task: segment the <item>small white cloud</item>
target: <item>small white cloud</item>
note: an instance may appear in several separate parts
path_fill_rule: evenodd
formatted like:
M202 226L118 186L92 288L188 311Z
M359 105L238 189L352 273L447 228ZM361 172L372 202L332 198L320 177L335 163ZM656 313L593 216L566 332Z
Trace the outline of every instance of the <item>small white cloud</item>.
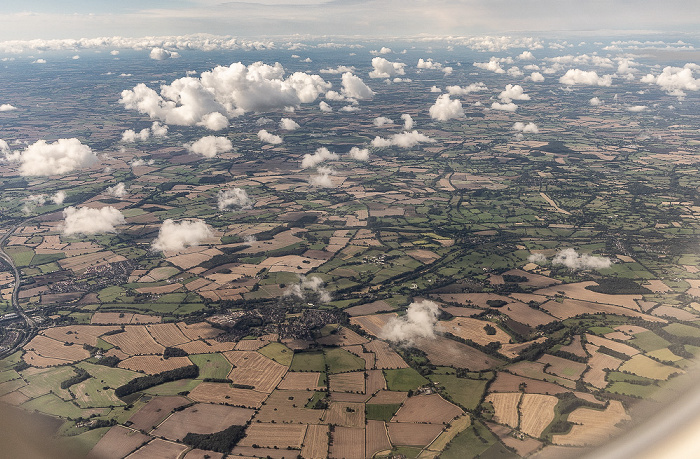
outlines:
M119 210L111 206L103 207L99 209L83 207L77 208L70 206L63 210L64 219L64 223L62 227L62 234L67 235L82 234L89 235L116 232L115 226L126 223L124 217Z
M540 253L533 253L529 255L528 260L529 262L534 263L539 265L543 265L547 263L547 257Z
M357 147L352 147L350 151L349 152L349 156L353 159L360 161L367 161L369 158L369 150L365 148L366 149L361 149Z
M515 77L519 77L523 75L524 74L518 67L514 66L515 67L510 67L507 72L508 75L515 78Z
M682 68L669 66L665 67L659 75L648 74L640 79L641 83L655 84L671 95L678 97L680 99L684 98L686 94L685 91L698 91L700 88L700 79L693 78L693 70L700 70L700 66L688 63Z
M371 54L376 55L380 54L382 55L389 54L393 52L390 48L386 47L382 47L379 51L375 50L370 51Z
M594 71L585 71L578 69L569 69L559 80L560 83L567 85L588 85L609 87L612 83L612 75L606 75L600 76Z
M125 143L133 143L137 141L147 141L150 137L150 129L146 128L137 133L133 130L130 129L123 131L121 141Z
M351 66L342 66L342 65L335 68L329 68L320 70L320 73L331 74L340 74L348 72L352 73L356 70L355 67Z
M67 195L65 191L61 190L60 190L50 198L53 203L57 205L62 205Z
M319 107L321 111L326 113L331 112L332 112L332 107L324 101L322 101L319 103Z
M408 114L402 114L400 119L404 120L404 124L403 129L406 131L410 131L414 126L414 121L412 117Z
M203 220L197 219L182 220L176 223L173 219L168 219L163 222L160 228L158 236L153 242L152 247L155 251L166 252L164 251L175 252L180 251L189 246L196 246L213 236L213 232L206 224Z
M417 64L417 68L420 69L432 69L441 70L443 69L443 65L441 63L435 62L430 58L424 60L424 59L420 58Z
M156 122L153 123L151 127L151 131L154 137L167 137L168 127L167 125L163 125L156 121Z
M269 133L268 131L263 129L257 133L258 138L263 142L275 145L283 143L283 139L279 136Z
M348 72L347 72L342 75L342 92L345 96L360 100L372 99L375 93L358 77Z
M516 59L523 60L534 60L535 58L531 51L523 51L521 54L516 57Z
M532 72L531 74L527 79L533 82L541 82L545 81L545 79L543 75L539 72Z
M293 120L289 118L282 118L279 124L279 128L283 130L293 131L299 128L300 126L298 123Z
M539 133L538 127L533 123L532 122L525 124L521 122L516 122L512 127L513 130L524 133Z
M386 59L379 57L374 57L372 61L373 70L369 74L370 78L388 78L405 74L404 68L406 64L397 62L391 62Z
M218 112L212 112L202 116L201 120L197 124L198 126L202 126L214 131L218 131L224 129L229 126L229 122L227 117L222 114Z
M212 158L221 153L225 153L231 151L233 147L232 143L227 137L206 136L189 145L185 145L188 151L205 156L205 157Z
M604 103L603 102L603 101L597 97L594 97L589 100L589 104L592 106L598 106Z
M248 209L252 207L253 203L252 199L248 196L247 192L243 189L237 187L232 189L219 191L217 198L218 209L221 211L234 207L238 207L242 209Z
M447 90L450 95L457 96L466 95L473 92L484 91L489 89L486 86L483 82L477 82L464 87L458 86L447 86L446 90Z
M286 289L283 295L285 297L294 297L304 301L310 301L322 303L328 303L332 299L330 294L323 288L324 282L319 276L311 276L307 277L303 276L299 276L299 282L291 285Z
M44 176L64 174L93 165L99 160L89 146L83 144L76 138L60 139L53 143L48 143L44 140L40 140L29 146L22 152L11 153L3 148L6 160L20 163L20 174L24 176Z
M435 85L433 85L430 90L431 93L439 93L443 91Z
M346 105L340 109L340 111L347 112L355 112L360 110L360 108L358 106L354 105Z
M586 254L578 254L575 249L568 248L559 251L553 259L551 264L556 265L565 266L573 270L598 270L608 268L612 265L610 258L593 256Z
M325 147L321 147L316 150L314 154L305 154L302 160L301 167L303 169L314 167L324 161L331 160L336 160L340 157L335 153L331 152Z
M491 105L491 109L504 111L515 112L518 108L516 104L512 103L512 102L504 104L497 102L493 102Z
M530 100L530 96L524 92L523 88L519 85L507 84L505 90L500 93L498 97L503 103L509 103L513 100Z
M505 73L505 70L501 66L499 59L492 57L489 62L484 63L480 63L474 62L473 65L481 69L491 71L497 73Z
M39 58L32 62L32 63L39 64L45 64L48 62L45 59L41 58Z
M0 112L3 112L17 110L17 107L14 106L10 104L4 104L0 105Z
M120 182L115 185L106 189L106 193L111 196L118 198L120 198L124 197L127 193L127 191L124 182Z
M450 119L455 119L464 118L465 114L461 102L458 100L450 100L450 94L443 94L438 97L434 105L430 107L429 112L431 118L440 121L446 121Z
M321 188L332 188L334 185L331 176L335 175L335 171L329 167L318 167L316 175L310 177L309 183L312 187Z
M404 132L392 135L387 139L378 136L373 139L370 146L377 148L384 148L394 146L405 148L411 148L420 143L433 143L436 141L427 136L414 130L411 132Z
M116 56L120 54L120 51L116 50L112 50L111 52L110 50L110 54L113 56Z
M434 339L438 318L440 312L437 304L428 300L423 300L418 302L414 302L409 305L405 316L391 318L381 330L379 337L400 344L412 344L416 339L421 338Z
M631 106L627 107L627 110L630 112L641 112L647 109L647 106L641 105L634 105L636 106Z
M387 117L381 116L374 118L373 124L377 127L381 127L388 124L394 124L393 120Z
M172 52L160 47L155 47L150 50L149 57L154 60L165 60L171 58L176 58L180 55L176 52Z

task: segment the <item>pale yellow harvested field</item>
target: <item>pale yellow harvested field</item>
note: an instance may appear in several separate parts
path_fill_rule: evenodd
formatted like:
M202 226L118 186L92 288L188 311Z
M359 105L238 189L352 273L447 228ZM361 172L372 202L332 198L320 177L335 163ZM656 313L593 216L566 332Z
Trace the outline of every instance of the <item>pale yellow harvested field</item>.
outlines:
M117 329L119 327L113 326L75 325L70 326L50 328L42 331L41 334L59 341L81 345L86 344L93 346L97 346L97 338L107 332Z
M146 325L148 331L155 340L158 343L166 347L171 347L191 341L189 338L184 335L175 323L164 323L160 324Z
M263 392L270 393L279 383L287 371L287 367L280 364L254 351L229 351L222 354L235 366L228 375L236 383L254 386L256 390Z
M185 336L192 340L201 339L210 339L215 337L224 332L223 330L217 329L205 322L201 322L188 325L183 322L179 322L177 325Z
M100 439L87 456L88 459L102 459L108 457L125 457L138 448L151 438L137 431L118 425L113 427Z
M176 443L160 439L154 439L146 445L137 450L136 452L128 456L129 459L169 459L178 457L189 448L185 445Z
M394 351L390 347L387 343L377 340L373 340L366 344L363 345L366 351L374 353L376 358L375 363L375 369L389 369L408 368L408 364Z
M562 351L568 352L580 357L586 358L587 356L582 344L581 335L576 335L572 337L572 342L569 344L561 347Z
M168 261L183 270L191 268L200 264L214 257L223 253L216 249L209 249L197 253L193 253L171 256L167 258Z
M22 357L23 360L29 364L40 368L44 368L52 366L63 365L71 362L63 359L50 358L44 357L40 355L33 351L26 351Z
M330 375L328 376L329 382L330 391L343 392L365 393L365 374L363 370L358 372L353 372Z
M519 421L518 406L522 394L518 392L515 393L493 393L488 395L485 400L493 404L495 410L494 421L507 425L517 430Z
M374 404L402 404L406 401L407 397L407 392L390 391L386 390L380 390L367 401L367 403Z
M422 263L427 264L433 263L433 262L441 257L439 255L431 251L423 249L418 249L414 250L408 251L405 254L411 257Z
M482 345L486 345L492 342L508 343L512 338L496 325L487 321L463 317L459 317L449 321L441 321L437 323L441 327L442 331L447 332L464 339L468 339ZM489 326L494 328L496 333L492 335L488 335L484 327Z
M126 261L126 258L113 252L108 250L101 251L58 260L59 265L64 269L69 269L77 273L81 273L88 268L105 264Z
M455 405L445 400L438 394L432 394L428 395L419 395L407 398L404 402L402 406L391 420L393 422L417 422L446 424L452 421L454 418L463 414L463 410Z
M647 288L648 288L654 292L660 293L664 293L672 290L663 281L656 279L653 280L649 280L642 285Z
M120 348L120 350L127 354L132 355L157 354L163 354L165 347L159 344L153 339L144 326L135 326L126 326L124 332L103 337L104 340L113 345Z
M636 375L652 379L664 380L668 379L671 374L678 373L685 373L683 370L659 363L642 354L636 355L626 362L620 367L620 371L628 371Z
M427 358L435 365L455 366L461 368L467 368L473 371L485 370L497 365L501 362L477 349L467 345L438 335L433 339L421 338L416 340L415 346L427 354Z
M9 405L18 406L24 403L30 399L29 397L19 391L13 391L1 396L0 397L0 402L4 403Z
M189 354L205 354L209 353L231 351L235 346L237 342L219 342L211 340L205 341L201 340L197 340L175 346L185 351Z
M279 385L279 389L290 390L314 390L321 387L318 383L320 375L318 372L287 372L285 376Z
M360 428L337 426L332 434L332 442L330 446L329 457L336 459L365 459L365 431L364 426Z
M155 316L135 313L131 318L130 324L135 325L141 324L145 324L160 323L163 319L159 316Z
M268 342L263 340L255 339L245 339L238 342L235 347L235 350L244 351L255 351L259 349L268 344Z
M520 431L536 438L540 436L544 430L553 420L555 415L554 408L558 402L557 398L549 395L533 394L523 394L520 406Z
M251 423L246 430L246 435L238 444L241 446L252 446L255 444L261 447L285 449L289 447L296 449L300 449L307 429L307 424Z
M352 317L350 320L351 324L360 326L362 328L368 333L381 338L383 328L390 319L397 317L397 313L386 313L384 314L378 314Z
M586 281L577 283L564 284L538 290L534 292L536 294L550 296L555 296L559 292L563 292L565 296L569 298L620 306L626 308L638 311L639 307L636 301L642 299L642 295L613 295L595 292L587 289L585 287L597 285L597 283L592 281Z
M171 370L182 367L192 365L192 362L186 357L172 357L168 359L164 359L162 356L154 355L137 355L121 361L119 362L118 367L135 371L141 371L147 374L156 374L165 371Z
M23 348L29 351L35 351L39 356L50 359L59 359L66 363L75 362L89 358L90 353L82 347L82 345L75 344L68 346L63 342L41 335L37 335L28 343Z
M666 320L630 309L624 307L606 304L596 303L588 301L565 298L561 303L553 300L542 304L541 308L545 310L555 317L561 319L565 319L586 313L591 314L601 313L621 315L623 316L636 317L652 322L659 322L666 323Z
M301 274L305 274L326 262L325 260L320 260L294 255L288 255L281 257L269 257L258 265L261 268L269 268L269 272L289 272Z
M134 314L128 313L121 313L99 312L95 312L91 318L91 324L129 324Z
M303 442L303 446L301 452L302 457L310 459L324 459L328 457L329 439L328 435L329 429L327 425L320 425L312 424L308 426Z
M366 370L367 378L365 383L366 385L366 394L373 394L378 391L386 388L386 381L383 374L382 370Z
M604 388L609 384L606 380L606 369L611 370L615 370L622 364L622 360L616 358L609 355L598 352L595 352L588 361L588 364L590 368L583 376L583 381L600 389Z
M586 338L587 342L593 344L597 346L604 346L614 351L625 354L629 356L633 356L638 354L641 352L639 350L631 346L608 339L587 333Z
M333 424L341 426L354 427L364 427L365 423L365 408L363 403L347 402L331 402L325 418L325 423L329 424Z
M387 424L388 433L391 443L395 445L423 447L433 442L441 433L444 426L440 424L401 423L391 422Z
M436 438L427 448L427 450L437 453L443 451L446 447L454 438L458 434L471 425L471 420L470 415L466 414L454 420L449 427Z
M244 425L250 420L254 413L254 410L243 408L209 404L204 403L200 403L174 413L159 425L157 429L151 433L154 436L162 436L168 439L173 440L182 439L188 432L197 433L210 433L219 432L233 425Z
M387 434L385 423L382 421L372 420L368 420L365 429L365 451L367 457L371 457L376 453L380 451L390 450L392 447Z
M617 434L622 430L618 427L615 427L619 422L631 419L620 402L615 400L611 400L608 407L603 411L594 410L589 408L578 408L571 413L567 420L575 424L572 428L570 432L564 435L553 435L552 442L557 445L566 445L575 446L596 445Z
M225 404L250 408L259 408L267 397L267 394L247 389L243 389L235 388L225 383L218 383L202 382L189 392L188 397L193 400L199 402L221 404Z
M145 294L160 295L174 292L178 290L183 286L179 283L172 283L170 284L166 284L161 286L157 286L143 287L135 289L138 293Z
M499 353L505 356L510 358L514 358L518 356L523 350L531 346L535 343L540 343L545 341L547 339L544 337L539 337L539 338L529 341L521 343L516 343L508 344L510 343L503 344L499 350Z

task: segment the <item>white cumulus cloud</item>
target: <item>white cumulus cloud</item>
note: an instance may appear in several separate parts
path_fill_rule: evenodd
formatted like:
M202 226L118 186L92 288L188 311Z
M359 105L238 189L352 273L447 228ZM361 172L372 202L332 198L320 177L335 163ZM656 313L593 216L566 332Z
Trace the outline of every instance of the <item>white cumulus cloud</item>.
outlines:
M500 93L498 97L503 103L509 103L513 100L530 100L530 96L524 92L523 88L519 85L507 84L505 90Z
M610 258L593 256L586 254L578 254L575 249L570 248L560 250L552 260L553 265L565 266L570 269L575 270L598 270L608 268L612 265Z
M43 176L63 174L91 166L99 160L90 147L81 143L76 137L69 139L60 139L52 143L40 140L29 146L24 151L11 153L2 147L6 160L20 163L20 174L24 176Z
M203 220L195 219L182 220L178 222L171 219L166 219L163 223L160 228L158 236L153 242L152 247L154 250L163 252L168 251L180 251L189 246L196 246L213 236L213 232L206 224Z
M534 123L530 122L526 124L521 122L516 122L512 127L513 130L524 133L537 133L539 132L538 128Z
M0 107L0 112L10 111L17 110L17 107L14 106L10 104L1 104Z
M154 60L165 60L171 58L175 58L179 57L179 53L172 51L167 50L159 47L155 47L150 50L149 57Z
M336 160L340 157L335 153L330 151L325 147L321 147L316 150L314 154L305 154L302 160L301 166L303 170L304 169L314 167L324 161L329 160Z
M186 145L186 147L190 152L202 155L209 158L213 158L218 154L227 152L232 150L233 146L231 141L227 137L207 136L198 140L191 144Z
M349 156L353 159L360 161L367 161L369 158L369 150L365 148L366 149L361 149L358 147L352 147L350 151L349 152Z
M63 210L64 220L62 231L64 235L84 234L87 235L116 232L115 226L126 223L124 217L120 211L112 206L108 206L97 209L84 207L78 208L70 206Z
M321 188L332 188L334 185L331 176L335 175L335 171L329 167L317 167L317 174L310 177L309 183L312 187Z
M559 80L560 83L571 86L572 85L588 85L609 87L612 83L612 75L606 75L600 76L594 71L585 71L578 69L569 69Z
M275 145L280 144L284 141L280 136L269 133L268 131L263 129L258 132L257 135L260 140L267 143Z
M478 83L473 83L467 86L462 87L457 85L451 86L447 86L446 90L447 90L450 95L458 96L462 95L466 95L470 93L480 91L484 91L488 89L483 82L476 82Z
M296 283L289 286L282 295L285 297L294 297L304 301L316 301L322 303L326 303L331 301L331 295L323 288L324 282L319 276L311 276L307 277L303 276L299 276L299 281Z
M387 117L381 116L374 118L373 124L378 127L381 127L388 124L394 124L393 120Z
M429 112L431 118L440 121L445 121L451 119L456 119L463 118L465 115L461 102L458 100L450 100L450 94L441 94L436 100L435 104L430 107Z
M394 134L387 139L378 136L373 139L370 146L377 148L383 148L393 146L404 148L411 148L420 143L432 143L436 141L427 136L414 130L410 132L403 132L398 134Z
M360 100L365 100L373 98L374 92L358 77L349 72L347 72L342 75L342 93L347 97Z
M405 316L391 318L382 329L379 337L399 344L412 344L416 339L421 338L434 339L439 313L439 309L437 304L428 300L424 300L419 302L414 302L409 305Z
M289 118L281 118L279 125L280 129L285 130L292 131L297 129L301 126L298 123L293 120Z
M384 58L378 57L374 57L372 61L373 70L369 74L370 78L388 78L405 74L404 68L406 64L397 62L391 62Z
M221 211L234 207L238 207L242 209L248 209L252 207L253 203L252 199L248 196L247 192L243 189L237 187L232 189L219 191L217 198L218 209Z
M693 64L687 64L682 68L669 66L665 67L659 75L648 74L640 79L641 83L655 84L671 95L682 98L686 95L685 91L698 91L700 88L700 80L693 77L693 69L700 70L700 66Z
M414 121L412 117L408 114L403 114L402 113L401 118L404 122L404 124L403 128L405 131L409 131L413 128L414 124Z
M512 102L503 104L498 102L494 102L491 104L491 108L495 110L499 110L503 111L514 112L517 110L518 106Z
M111 196L119 198L126 196L127 192L124 182L120 182L115 185L106 189L106 193Z

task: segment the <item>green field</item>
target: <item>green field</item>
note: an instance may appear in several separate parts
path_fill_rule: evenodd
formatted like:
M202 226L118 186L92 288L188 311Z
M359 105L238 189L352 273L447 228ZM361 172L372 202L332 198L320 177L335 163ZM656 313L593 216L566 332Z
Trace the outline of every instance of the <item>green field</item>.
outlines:
M445 450L440 456L441 459L470 459L479 456L486 451L493 445L497 443L497 439L483 424L478 421L474 421L469 427L457 435L448 445Z
M378 420L382 421L389 422L396 412L402 406L399 404L366 404L366 419L371 420Z
M71 391L74 393L76 402L83 408L94 407L106 407L124 405L124 402L117 398L114 392L114 387L107 386L106 384L95 378L91 378L87 380L71 387Z
M683 337L691 337L700 338L700 328L678 323L671 323L662 329L667 332L676 336Z
M103 365L98 365L85 362L79 362L76 366L85 370L102 384L114 388L118 387L135 378L143 375L140 373L125 369L108 367Z
M202 381L198 379L183 379L162 384L145 390L144 393L152 395L168 396L173 395L177 395L182 392L188 392L195 388Z
M658 386L652 385L642 385L634 384L627 382L621 381L612 383L606 390L612 393L627 395L646 399L652 397L650 396L661 389Z
M232 368L232 366L222 354L216 353L210 354L203 354L189 355L189 358L192 362L199 367L199 375L198 379L212 378L217 379L226 379Z
M462 406L463 408L471 410L476 409L481 400L488 381L484 380L459 378L455 375L444 375L432 374L427 377L433 382L438 382L440 386L443 386L445 391L451 400Z
M405 391L414 390L421 386L430 383L427 379L421 375L413 368L401 369L383 370L387 383L388 390L395 391Z
M324 349L326 364L328 368L328 373L331 374L361 370L365 368L365 361L361 358L343 349L337 348Z
M321 372L325 371L325 358L323 352L300 352L294 354L290 368L290 371L304 371Z
M53 394L47 394L29 401L20 406L30 411L36 411L65 418L89 417L89 412L86 416L86 411L80 409L71 402L65 401Z
M647 352L656 350L668 347L670 343L666 340L660 337L651 331L644 332L635 334L633 339L629 341L632 344Z
M290 366L292 362L294 355L293 351L281 343L274 342L269 344L258 350L258 352L267 357L285 366Z

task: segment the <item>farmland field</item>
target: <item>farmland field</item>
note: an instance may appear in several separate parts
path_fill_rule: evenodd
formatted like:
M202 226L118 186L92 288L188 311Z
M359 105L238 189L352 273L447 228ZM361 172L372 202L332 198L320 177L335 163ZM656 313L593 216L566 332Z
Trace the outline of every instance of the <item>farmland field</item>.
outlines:
M463 407L471 410L477 407L485 390L487 382L486 380L477 380L473 379L459 378L455 375L441 374L433 374L428 376L429 380L442 386L451 399Z
M411 368L405 368L407 369L384 370L384 375L386 379L388 389L392 391L404 391L413 390L425 384L429 383L429 381L415 370Z
M210 354L203 354L189 355L188 357L191 362L199 367L199 379L211 378L220 379L226 378L232 369L231 365L220 353L212 353Z

